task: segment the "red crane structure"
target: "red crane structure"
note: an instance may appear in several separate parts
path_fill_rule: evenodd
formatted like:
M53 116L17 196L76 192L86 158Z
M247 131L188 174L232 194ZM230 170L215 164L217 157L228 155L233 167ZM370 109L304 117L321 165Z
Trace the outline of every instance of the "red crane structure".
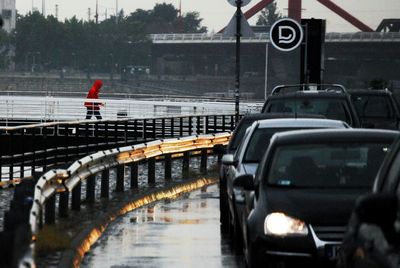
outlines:
M375 31L367 25L362 22L358 19L342 8L330 0L315 0L317 1L338 15L357 28L361 31L366 32L370 32ZM288 14L289 18L291 18L295 20L300 21L302 17L302 0L288 0ZM273 0L262 0L255 5L243 14L247 20L252 17L264 8L269 4L273 2Z

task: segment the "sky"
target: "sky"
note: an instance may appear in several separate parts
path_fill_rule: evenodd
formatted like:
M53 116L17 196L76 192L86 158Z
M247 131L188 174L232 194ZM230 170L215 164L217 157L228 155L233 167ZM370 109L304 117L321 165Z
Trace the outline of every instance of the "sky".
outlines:
M400 0L333 0L333 2L340 6L369 26L375 30L383 18L400 18ZM209 32L218 31L226 25L235 12L235 8L229 4L227 0L182 0L182 13L196 11L200 13L200 17L203 18L202 25L207 27ZM88 8L91 8L93 18L96 4L96 0L16 0L16 5L17 9L20 14L25 14L34 8L42 11L42 1L45 1L47 15L51 14L55 15L56 5L58 5L58 11L59 19L69 18L75 15L79 18L86 20L88 19ZM354 32L359 30L326 8L315 0L303 0L303 18L307 18L326 19L327 32ZM172 4L178 8L180 0L98 0L99 4L99 20L105 19L105 14L115 14L116 8L116 4L118 1L118 9L123 9L126 15L138 9L152 9L156 3L164 3ZM277 0L278 10L283 15L287 15L288 0ZM252 0L247 6L243 8L244 12L261 0ZM250 24L255 24L256 18L249 20Z

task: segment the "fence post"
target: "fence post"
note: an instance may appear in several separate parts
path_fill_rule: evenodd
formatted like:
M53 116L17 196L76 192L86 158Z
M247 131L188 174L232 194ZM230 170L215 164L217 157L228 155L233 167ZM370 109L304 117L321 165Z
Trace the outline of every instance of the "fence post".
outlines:
M189 116L189 135L190 135L194 134L192 132L193 125L192 124L193 117Z
M69 196L69 192L67 191L60 193L59 198L59 217L66 218L68 217L68 210Z
M183 153L182 168L182 173L183 177L187 177L188 173L189 173L190 157L190 152L185 152Z
M183 135L183 119L181 116L179 120L180 126L180 131L179 129L180 133L181 138Z
M116 192L123 192L124 190L124 165L121 165L117 166L117 177L116 188Z
M170 135L171 139L173 137L175 137L174 132L174 118L171 118L171 137Z
M109 173L110 175L109 169L106 169L102 171L101 180L101 198L109 198Z
M171 180L172 178L172 159L171 154L166 154L168 155L165 155L164 159L165 175L165 180Z
M133 189L137 189L138 187L138 162L132 162L130 165L130 188Z
M201 172L202 174L206 174L207 172L207 156L208 150L206 148L202 148L204 149L201 149L201 161L200 166Z
M153 158L149 158L148 161L148 183L150 184L154 184L155 182L155 165L156 161L154 157Z
M94 174L95 175L90 175L86 180L86 200L88 204L93 204L95 201L95 179L96 175Z
M54 224L55 222L55 216L56 200L56 196L54 195L50 197L45 204L45 223L48 224Z
M72 191L71 209L76 211L80 211L81 197L81 186L82 182L79 182L74 188Z

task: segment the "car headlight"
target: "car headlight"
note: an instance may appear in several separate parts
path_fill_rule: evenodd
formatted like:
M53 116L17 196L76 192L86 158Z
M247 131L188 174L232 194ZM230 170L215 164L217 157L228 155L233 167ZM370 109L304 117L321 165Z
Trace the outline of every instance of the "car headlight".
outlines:
M284 236L295 235L299 235L304 236L308 234L308 229L305 223L301 220L292 218L288 216L283 213L271 213L265 218L264 225L264 233L267 235Z

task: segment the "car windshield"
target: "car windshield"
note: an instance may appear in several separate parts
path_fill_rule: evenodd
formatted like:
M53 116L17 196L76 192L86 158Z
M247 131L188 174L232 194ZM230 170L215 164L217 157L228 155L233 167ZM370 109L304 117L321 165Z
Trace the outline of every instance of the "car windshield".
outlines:
M268 176L268 184L278 186L309 188L357 188L372 187L373 181L382 162L384 157L388 151L390 144L372 142L368 143L341 143L319 144L291 145L280 146L275 152Z
M271 137L276 133L285 131L296 130L300 128L259 128L255 130L248 143L245 154L243 159L243 163L259 163L269 145ZM306 128L301 128L304 129Z
M393 108L391 104L389 99L385 96L357 95L359 96L352 96L352 100L357 111L360 117L391 118L393 117Z
M343 100L333 99L327 99L305 98L300 97L295 99L287 99L271 100L270 104L266 112L279 113L291 113L316 114L324 116L329 119L334 119L344 121L350 124L352 123L344 102Z

